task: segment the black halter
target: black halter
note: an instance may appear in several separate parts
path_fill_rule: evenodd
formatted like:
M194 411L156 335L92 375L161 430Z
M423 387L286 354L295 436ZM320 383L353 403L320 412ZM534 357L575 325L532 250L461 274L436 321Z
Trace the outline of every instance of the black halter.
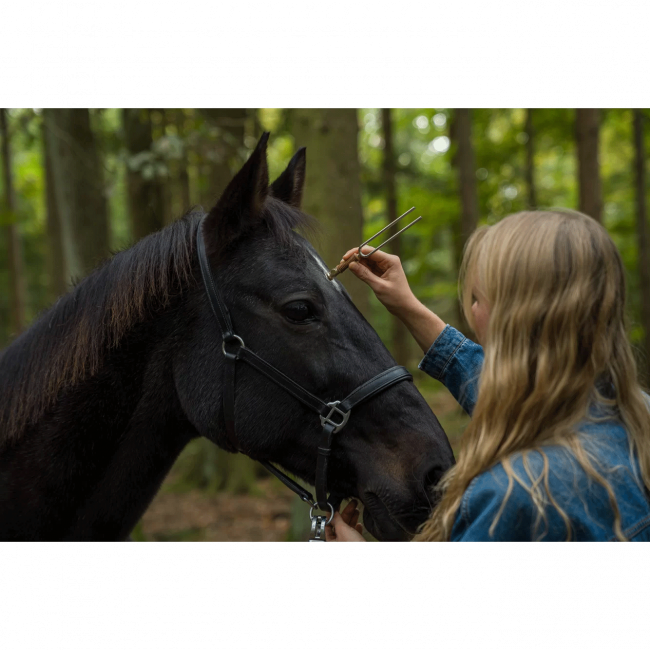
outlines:
M322 430L318 450L315 486L317 500L306 490L267 461L260 461L265 467L304 501L323 510L329 509L332 515L344 495L327 497L327 468L334 434L342 429L348 421L352 408L373 397L396 383L413 378L403 366L396 366L384 371L355 389L344 400L327 403L310 393L297 383L246 347L243 340L234 333L229 312L218 292L206 253L201 221L197 231L197 248L201 271L208 298L222 333L222 349L226 360L224 372L223 403L226 431L232 451L241 451L235 432L235 368L237 360L244 361L278 385L320 416Z

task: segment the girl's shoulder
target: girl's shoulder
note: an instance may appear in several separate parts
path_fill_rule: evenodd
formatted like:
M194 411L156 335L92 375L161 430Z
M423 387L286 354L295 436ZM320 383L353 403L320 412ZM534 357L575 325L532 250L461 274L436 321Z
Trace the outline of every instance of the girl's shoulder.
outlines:
M452 540L566 540L570 526L572 539L605 540L614 538L614 515L606 489L596 480L587 474L571 452L563 445L549 445L542 448L514 454L506 463L499 463L473 480L464 494L452 533ZM622 527L628 538L650 538L650 509L623 426L611 422L587 425L581 434L595 470L612 487L621 513Z

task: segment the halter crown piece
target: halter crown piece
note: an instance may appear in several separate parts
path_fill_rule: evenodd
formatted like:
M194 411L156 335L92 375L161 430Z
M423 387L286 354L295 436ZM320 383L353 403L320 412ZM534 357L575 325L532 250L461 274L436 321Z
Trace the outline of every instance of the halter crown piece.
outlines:
M351 392L344 400L327 403L311 393L246 347L244 341L235 334L229 312L218 291L207 256L202 230L203 219L197 229L197 249L201 272L208 299L221 331L224 358L223 408L227 437L232 451L242 451L235 433L235 370L237 361L244 361L293 396L305 406L318 414L322 428L318 448L315 485L317 498L289 477L267 461L260 461L263 466L310 506L310 518L312 522L310 541L325 541L325 527L331 520L344 495L335 496L333 492L328 498L327 481L328 462L334 435L346 425L354 407L368 400L391 386L405 380L412 380L411 374L403 366L395 366L380 373ZM328 512L330 516L314 515L314 509Z

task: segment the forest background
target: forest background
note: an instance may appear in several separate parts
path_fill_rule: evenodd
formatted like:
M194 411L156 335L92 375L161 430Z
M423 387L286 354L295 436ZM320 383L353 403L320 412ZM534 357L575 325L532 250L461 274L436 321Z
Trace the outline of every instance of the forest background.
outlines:
M298 147L307 146L307 179L303 209L320 220L322 230L315 244L328 264L334 266L342 254L412 206L424 219L399 239L392 250L401 256L414 293L446 321L467 331L457 306L457 269L464 241L478 225L493 223L513 212L531 208L559 207L578 208L604 224L618 246L627 269L629 335L637 353L640 375L645 384L650 376L650 258L648 238L646 159L649 111L640 109L108 109L3 109L0 113L2 152L0 194L0 349L6 345L75 282L108 255L161 228L196 204L209 209L253 148L262 131L270 130L269 161L271 179L278 175ZM245 457L228 455L205 441L195 441L184 451L158 498L134 533L140 539L303 539L308 516L301 505ZM365 285L346 273L341 279L397 360L414 371L421 355L403 327L381 307ZM443 387L417 372L417 383L455 444L467 421ZM241 527L247 511L251 524Z

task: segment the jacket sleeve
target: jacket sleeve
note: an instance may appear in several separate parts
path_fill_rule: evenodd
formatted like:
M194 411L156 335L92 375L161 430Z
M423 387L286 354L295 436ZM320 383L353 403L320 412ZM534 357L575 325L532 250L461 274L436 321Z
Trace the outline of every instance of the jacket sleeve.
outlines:
M452 327L447 325L432 345L420 363L419 368L444 384L467 413L471 415L477 400L478 390L478 382L484 358L483 348L465 337L462 333Z

